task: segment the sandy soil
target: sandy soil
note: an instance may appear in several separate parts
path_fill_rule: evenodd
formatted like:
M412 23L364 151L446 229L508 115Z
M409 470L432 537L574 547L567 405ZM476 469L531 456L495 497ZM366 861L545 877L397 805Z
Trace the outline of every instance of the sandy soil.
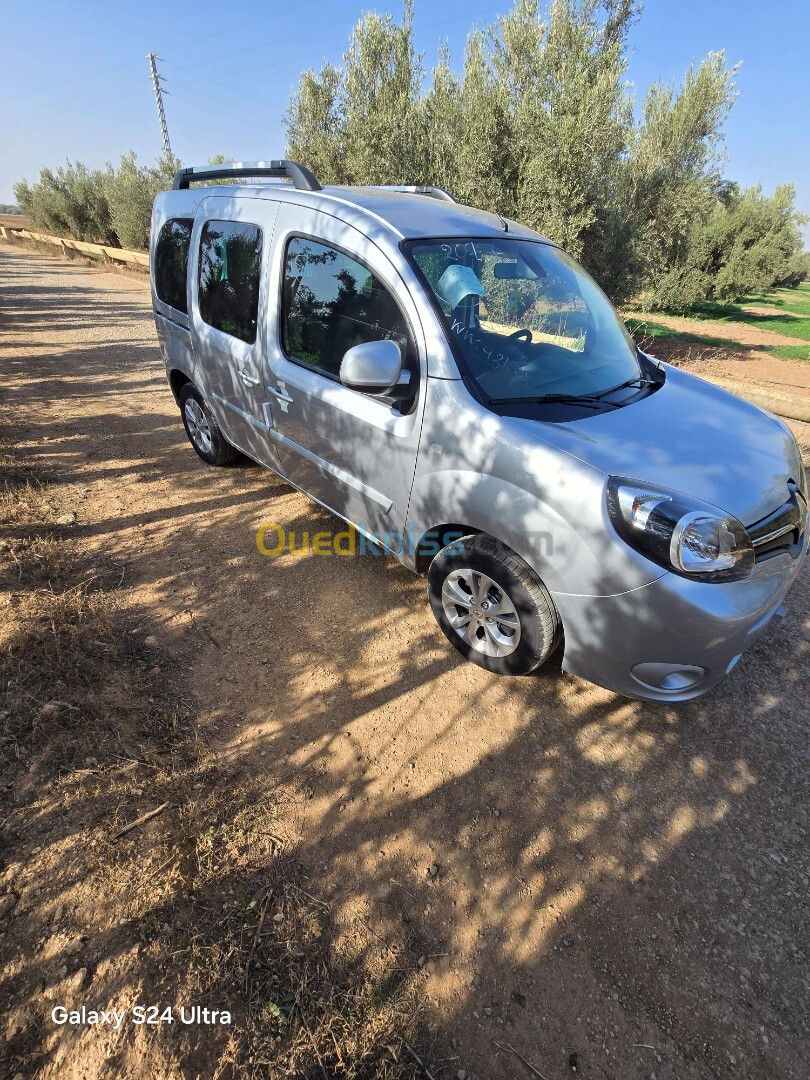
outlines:
M794 312L786 310L780 310L765 306L761 306L743 305L742 310L747 313L764 316L770 318L782 316L786 316L790 318L796 318L800 319L806 317L798 312Z
M660 359L673 363L752 401L761 407L801 422L794 423L794 431L800 443L806 451L810 424L810 363L798 360L785 360L774 357L763 349L748 347L736 351L733 345L727 347L686 345L680 338L661 336L648 346L649 350ZM728 335L736 334L736 328L731 328Z
M345 918L360 914L384 934L391 919L407 919L425 942L425 989L451 1061L434 1075L492 1079L577 1076L614 1080L702 1080L707 1077L797 1078L808 1075L807 921L808 843L807 673L810 637L809 564L790 597L791 614L757 643L723 684L697 703L671 707L631 702L561 673L555 660L532 679L501 680L465 663L445 644L426 603L424 582L391 560L288 554L272 560L256 553L255 531L265 521L310 532L333 525L328 515L257 466L206 469L188 446L162 370L144 283L0 245L3 406L15 442L60 485L59 501L75 510L77 537L127 564L126 604L150 615L161 646L181 665L198 704L200 732L229 766L236 763L258 783L280 778L292 794L288 825L294 854Z
M656 312L651 318L655 322L677 331L717 338L733 340L747 346L792 345L809 345L805 339L798 338L746 323L737 323L731 324L719 321L689 319ZM767 312L773 317L781 317L784 313Z

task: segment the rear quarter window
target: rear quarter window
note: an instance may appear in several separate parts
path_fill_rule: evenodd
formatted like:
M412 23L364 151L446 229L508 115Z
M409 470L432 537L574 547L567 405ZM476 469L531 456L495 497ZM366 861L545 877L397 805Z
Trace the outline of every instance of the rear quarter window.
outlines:
M203 227L200 242L199 275L199 305L200 315L204 322L216 329L251 344L256 341L262 238L261 228L241 222L209 220Z
M167 220L161 228L156 245L155 258L155 285L158 299L180 312L187 313L186 282L190 241L193 219L176 218Z

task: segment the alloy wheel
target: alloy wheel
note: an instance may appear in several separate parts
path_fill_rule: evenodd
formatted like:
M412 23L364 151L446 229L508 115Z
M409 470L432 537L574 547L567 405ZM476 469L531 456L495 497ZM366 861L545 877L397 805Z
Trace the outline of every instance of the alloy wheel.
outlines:
M442 587L442 605L448 621L457 634L472 647L488 656L499 657L507 656L517 648L521 637L520 620L514 604L504 589L484 573L467 568L453 570L446 578Z
M211 431L208 420L203 409L193 397L189 397L185 404L184 413L190 437L197 448L204 453L210 454L212 450L212 442Z

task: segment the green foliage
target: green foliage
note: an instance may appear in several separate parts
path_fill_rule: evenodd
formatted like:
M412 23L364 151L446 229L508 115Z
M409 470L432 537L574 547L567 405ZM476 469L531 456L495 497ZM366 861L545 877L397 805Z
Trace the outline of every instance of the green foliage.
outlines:
M797 286L807 273L806 260L800 254L803 244L800 226L806 220L795 209L795 189L789 184L778 187L772 197L764 196L759 187L742 190L735 184L727 184L704 213L698 215L686 233L681 249L674 255L666 272L655 285L647 300L647 307L686 311L699 300L733 301L751 292L762 292L778 286Z
M363 16L352 33L342 69L326 63L318 74L311 70L303 73L299 88L285 114L289 157L306 162L325 183L369 183L366 177L373 176L375 183L401 183L422 174L424 141L421 111L422 58L413 49L411 0L406 0L403 25L396 25L390 17L370 13Z
M111 222L107 191L106 174L100 170L92 170L80 163L72 164L69 160L65 165L54 170L42 168L38 182L31 187L24 181L15 185L14 193L18 203L34 224L49 233L92 242L114 244L118 241Z
M757 310L751 310L748 300L741 303L702 301L694 305L689 314L691 319L716 322L743 323L768 331L783 334L787 336L810 341L810 312L805 312L803 317L773 305L770 297L765 297L757 303Z
M767 350L772 354L782 359L791 360L810 361L810 346L770 346Z
M346 56L340 101L347 161L353 169L355 182L373 170L382 183L397 183L421 172L420 91L423 74L420 57L414 53L412 37L412 0L405 0L405 16L402 26L395 25L390 16L366 14L354 30Z
M703 282L686 259L696 223L703 221L710 212L722 183L723 154L720 129L734 101L734 69L727 69L723 53L712 53L696 67L690 66L678 91L659 82L651 86L644 100L641 119L633 128L621 172L620 201L632 226L628 268L621 292L624 297L645 289L652 307L670 306L683 296L685 304L703 295Z
M499 31L492 36L498 81L508 88L513 129L510 145L517 170L515 217L538 229L592 267L596 261L594 247L601 247L599 235L607 206L615 191L618 167L627 142L632 104L624 87L626 34L635 16L635 5L628 0L612 0L604 6L593 0L582 3L559 2L552 5L547 23L542 23L534 0L521 0L511 15L500 21Z
M791 188L780 188L770 201L757 192L743 193L723 181L723 125L735 98L734 75L719 52L688 69L680 88L655 83L646 95L638 122L633 120L633 101L626 84L628 31L639 12L635 0L555 0L544 13L536 0L517 0L514 8L489 28L470 31L460 74L455 73L446 47L427 81L412 42L412 0L407 0L402 24L378 15L364 15L353 31L342 63L304 72L285 115L289 156L306 162L325 183L375 184L432 182L447 188L461 201L517 219L553 239L579 258L616 301L644 292L646 307L683 309L698 299L732 297L781 284L795 285L807 275Z
M122 155L118 169L108 164L106 175L106 191L111 225L122 248L148 249L152 206L157 193L171 186L174 173L182 166L178 158L163 155L153 167L139 166L134 151Z
M15 185L14 193L22 212L29 216L35 226L50 234L115 246L144 249L148 247L152 205L156 192L171 186L174 171L181 166L178 159L163 157L153 166L139 166L134 153L123 154L118 169L108 164L106 170L92 170L82 164L69 162L55 170L43 168L38 181L31 186L24 180Z
M311 69L302 74L297 94L284 115L287 128L288 158L306 163L323 182L337 184L346 182L342 161L342 142L341 121L337 101L340 78L339 69L326 62L317 76Z
M802 283L786 288L780 288L775 292L764 295L745 296L745 302L751 304L759 304L764 303L780 310L802 315L810 316L810 282L803 279ZM797 260L805 271L810 278L810 254L806 253Z

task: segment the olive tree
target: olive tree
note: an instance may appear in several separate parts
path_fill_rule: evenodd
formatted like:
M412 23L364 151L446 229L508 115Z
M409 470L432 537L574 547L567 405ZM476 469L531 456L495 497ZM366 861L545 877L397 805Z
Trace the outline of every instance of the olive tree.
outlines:
M721 274L716 258L703 265L707 236L731 225L724 181L723 125L735 98L734 70L719 52L690 67L679 88L658 83L647 91L638 121L633 118L634 101L627 83L627 35L639 11L635 0L555 0L545 13L537 0L517 0L513 9L486 29L472 28L458 74L445 46L428 80L413 46L411 1L407 0L403 21L398 25L389 16L365 15L355 27L342 63L304 72L285 116L289 156L302 159L326 182L370 184L430 182L447 188L460 200L521 221L550 237L582 260L615 300L641 294L648 306L682 306L711 295L725 293L766 280L761 258L768 250L773 280L794 280L806 267L795 254L782 258L786 237L761 244L758 256L742 256L728 237L722 243L732 251ZM763 236L772 234L765 203L749 198L732 216L753 215ZM776 196L797 234L796 210Z
M341 68L326 63L318 74L311 70L305 72L285 114L289 157L302 159L327 183L396 183L420 178L424 168L424 142L421 112L422 59L413 48L411 0L406 0L404 20L400 26L389 15L365 14L353 30Z
M158 192L171 186L173 175L180 166L180 159L164 154L154 166L139 166L135 153L130 151L122 156L118 168L108 165L106 176L106 193L111 224L123 248L148 249L152 205Z
M43 168L38 181L30 187L24 180L15 185L14 192L19 206L35 225L50 233L86 241L116 244L117 238L110 217L105 175L103 171L90 169L81 163L67 163L55 169Z

